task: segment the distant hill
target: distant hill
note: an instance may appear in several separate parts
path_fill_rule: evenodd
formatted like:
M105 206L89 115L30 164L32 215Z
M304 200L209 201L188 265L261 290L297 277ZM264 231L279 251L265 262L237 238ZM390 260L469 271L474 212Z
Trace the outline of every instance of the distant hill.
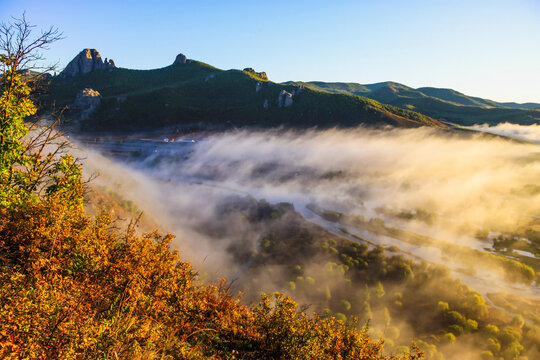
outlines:
M84 89L90 88L100 93L100 104L92 115L76 122L82 131L127 132L169 129L176 131L207 130L250 126L259 127L320 127L324 128L337 126L348 127L361 125L378 126L390 125L408 127L423 126L448 127L438 121L419 113L388 105L350 93L334 94L307 86L292 84L278 84L267 80L264 73L257 73L252 69L224 71L198 61L188 59L179 55L173 65L153 70L133 70L121 68L98 69L86 72L64 73L53 78L49 87L49 93L41 99L48 108L54 104L57 108L72 106L78 94ZM86 48L74 61L83 65L96 59L99 53L94 58L86 57ZM85 94L98 94L87 90Z
M519 104L510 102L502 103L466 95L451 89L424 87L416 89L394 82L384 82L365 85L354 83L315 82L286 82L290 85L302 85L313 90L326 91L332 93L362 96L405 109L413 110L434 118L446 120L462 125L468 125L486 123L494 125L503 122L510 122L525 125L540 123L540 104L536 103Z

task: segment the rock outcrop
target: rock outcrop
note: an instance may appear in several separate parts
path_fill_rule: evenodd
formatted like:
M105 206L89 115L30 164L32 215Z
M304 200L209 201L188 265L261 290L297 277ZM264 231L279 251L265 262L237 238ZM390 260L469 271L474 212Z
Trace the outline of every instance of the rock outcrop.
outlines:
M252 68L248 68L250 67L243 69L243 71L256 75L262 79L264 80L268 80L267 74L264 72L257 72Z
M293 94L290 93L284 90L282 90L278 96L277 103L278 107L288 107L292 105L293 103Z
M60 74L60 76L64 77L71 76L75 76L81 74L85 74L97 70L108 69L112 69L116 68L114 61L112 59L108 60L106 57L104 62L99 53L96 49L84 49L72 60Z
M75 117L81 120L85 120L89 119L92 114L97 110L101 103L101 96L99 92L90 88L85 88L78 93L74 102L69 109L75 111Z
M181 54L181 53L177 55L175 61L174 60L173 65L179 65L188 63L188 61L187 57L183 54Z

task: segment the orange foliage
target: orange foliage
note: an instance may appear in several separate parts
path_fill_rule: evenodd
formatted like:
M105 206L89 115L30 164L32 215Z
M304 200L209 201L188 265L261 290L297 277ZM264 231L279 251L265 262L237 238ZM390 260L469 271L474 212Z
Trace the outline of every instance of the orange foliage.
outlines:
M155 232L136 238L130 230L123 236L115 235L107 216L100 216L94 221L84 214L84 210L66 206L53 198L26 204L18 209L0 209L0 318L2 322L0 333L0 358L15 359L61 359L76 358L107 359L143 359L162 358L195 359L207 358L224 359L381 359L382 343L371 342L365 332L357 330L354 324L344 324L334 319L311 318L297 311L297 303L279 294L265 297L251 309L241 303L238 297L230 296L224 281L212 286L202 286L194 283L194 273L188 263L179 261L178 254L169 250L171 235L161 237ZM402 358L419 358L417 351Z

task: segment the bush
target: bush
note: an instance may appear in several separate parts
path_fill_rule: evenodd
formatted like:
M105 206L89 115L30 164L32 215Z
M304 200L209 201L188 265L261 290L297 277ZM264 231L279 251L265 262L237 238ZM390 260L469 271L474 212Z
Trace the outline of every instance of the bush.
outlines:
M511 322L511 326L521 329L524 326L525 322L522 316L521 315L517 315L513 317Z
M437 308L439 312L444 313L446 313L449 309L449 304L447 302L439 301L438 304Z
M484 360L493 360L494 358L493 353L490 351L483 351L481 354L481 359Z
M445 316L446 316L447 321L449 324L458 325L461 327L463 327L467 326L467 320L463 315L456 311L448 311Z
M521 353L524 349L522 345L518 342L512 342L506 346L502 353L505 360L512 360L518 358Z
M466 329L469 331L476 331L478 328L478 324L475 320L469 319L467 319L466 322Z
M442 341L444 343L451 344L455 342L456 338L454 334L452 333L447 333L443 336Z
M286 283L288 284L287 285L288 289L293 291L296 290L296 286L295 282L291 281L290 281Z
M488 341L488 349L493 353L497 353L500 351L501 347L501 346L498 340L493 338L489 338Z
M388 338L395 340L399 339L400 335L400 331L399 328L392 326L391 326L386 329L385 334Z
M497 335L499 332L499 331L498 327L494 325L489 324L485 326L482 331L487 335L492 337Z
M458 325L451 325L448 327L448 331L452 333L456 336L460 336L461 335L465 332L464 331L463 327L462 327Z
M350 302L346 300L342 300L341 303L341 305L344 310L345 311L349 311L351 308L351 304Z
M521 335L519 331L518 332L515 328L509 327L505 327L499 334L498 338L502 346L505 347L509 344L514 342L518 342L518 344L521 340Z
M381 282L379 282L381 281L377 282L375 288L373 289L373 293L375 296L375 297L380 299L381 298L385 295L385 291L383 286Z

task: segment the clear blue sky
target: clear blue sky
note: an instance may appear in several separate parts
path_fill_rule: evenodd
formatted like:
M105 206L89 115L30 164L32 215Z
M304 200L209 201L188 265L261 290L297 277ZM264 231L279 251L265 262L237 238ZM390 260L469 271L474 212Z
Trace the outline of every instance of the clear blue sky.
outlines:
M252 67L259 71L266 71L272 81L300 80L340 81L370 83L391 80L415 87L431 86L452 88L467 94L501 101L540 102L540 0L367 0L333 1L305 0L271 1L199 0L193 1L171 0L92 1L62 0L0 0L0 22L26 12L28 20L39 27L54 25L62 31L67 38L54 45L46 56L64 66L83 48L97 48L104 57L113 58L119 67L146 69L168 66L180 51L188 56L223 69Z

